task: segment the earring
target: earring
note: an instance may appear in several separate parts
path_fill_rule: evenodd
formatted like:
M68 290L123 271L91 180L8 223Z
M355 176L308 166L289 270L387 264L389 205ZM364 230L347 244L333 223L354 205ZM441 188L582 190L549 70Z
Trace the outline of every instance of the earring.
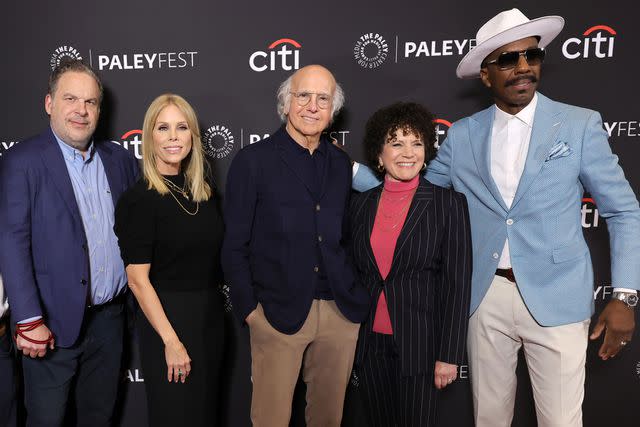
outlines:
M422 171L426 170L427 166L426 163L423 163L423 167L422 165L421 171Z
M379 164L377 167L377 170L382 173L383 171L384 173L384 168L383 164Z

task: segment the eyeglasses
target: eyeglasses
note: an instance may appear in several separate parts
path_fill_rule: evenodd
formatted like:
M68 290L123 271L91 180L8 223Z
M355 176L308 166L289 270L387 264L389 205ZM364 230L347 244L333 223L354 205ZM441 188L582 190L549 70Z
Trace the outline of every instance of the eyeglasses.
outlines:
M545 55L545 50L542 48L532 48L521 51L502 52L497 59L485 62L485 65L494 64L501 70L507 70L516 67L519 61L520 56L524 56L529 66L539 65L544 61Z
M316 105L321 109L327 109L331 105L332 97L330 95L323 93L309 92L303 91L301 92L290 92L296 99L298 105L302 107L308 105L312 98L312 95L316 95Z

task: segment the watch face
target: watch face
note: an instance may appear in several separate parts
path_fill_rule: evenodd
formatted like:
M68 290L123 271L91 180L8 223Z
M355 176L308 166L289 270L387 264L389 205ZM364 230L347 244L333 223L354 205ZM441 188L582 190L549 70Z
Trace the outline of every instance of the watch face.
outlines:
M637 305L638 301L638 296L633 294L629 295L628 295L626 299L626 303L631 307L633 307Z

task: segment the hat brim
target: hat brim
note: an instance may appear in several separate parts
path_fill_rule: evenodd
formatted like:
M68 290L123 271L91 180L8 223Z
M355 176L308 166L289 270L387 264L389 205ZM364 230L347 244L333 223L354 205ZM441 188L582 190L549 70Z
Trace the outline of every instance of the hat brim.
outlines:
M495 35L474 47L465 55L458 65L456 72L457 77L463 79L478 78L482 61L491 53L495 50L507 44L527 37L536 36L540 37L539 47L545 48L561 31L564 25L564 19L559 16L546 16L531 20L527 22L508 29Z

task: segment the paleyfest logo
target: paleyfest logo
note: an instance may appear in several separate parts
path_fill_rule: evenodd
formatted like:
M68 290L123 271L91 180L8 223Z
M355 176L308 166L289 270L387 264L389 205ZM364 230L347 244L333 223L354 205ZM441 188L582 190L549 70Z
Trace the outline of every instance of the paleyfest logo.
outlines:
M199 51L182 51L178 52L162 52L144 53L122 54L97 54L97 60L98 70L122 70L120 71L131 70L164 69L175 69L194 68L196 65L196 57Z
M83 59L81 55L77 49L71 46L66 45L57 47L51 55L50 62L51 71L58 67L65 58L69 58L79 60Z
M562 51L564 56L569 59L588 58L594 56L601 59L606 58L613 57L614 53L614 43L617 32L612 28L605 25L596 25L588 29L582 34L583 38L571 38L565 41L562 47Z
M379 67L383 63L384 63L389 53L389 47L387 41L379 33L365 33L357 41L353 49L354 58L361 67L370 69Z

